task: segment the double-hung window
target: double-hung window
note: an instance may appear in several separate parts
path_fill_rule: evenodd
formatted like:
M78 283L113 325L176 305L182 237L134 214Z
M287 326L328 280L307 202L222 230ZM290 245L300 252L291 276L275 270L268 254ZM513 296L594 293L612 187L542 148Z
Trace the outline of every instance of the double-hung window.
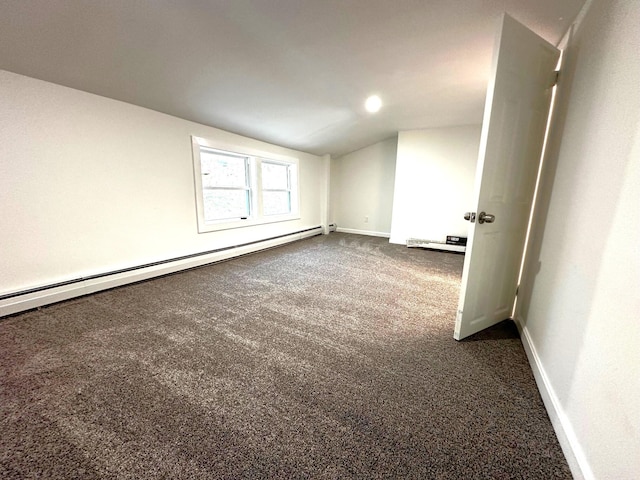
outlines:
M262 206L264 216L287 214L291 212L291 198L292 194L291 183L291 165L266 160L262 160L261 165Z
M198 229L199 233L268 223L299 219L298 180L298 159L236 146L225 145L192 136L193 144L194 174L196 193L196 206L198 221Z
M202 191L204 207L204 220L209 223L213 222L246 219L250 217L252 212L251 191L249 180L250 176L249 170L250 166L248 157L222 152L207 148L201 148L200 153Z

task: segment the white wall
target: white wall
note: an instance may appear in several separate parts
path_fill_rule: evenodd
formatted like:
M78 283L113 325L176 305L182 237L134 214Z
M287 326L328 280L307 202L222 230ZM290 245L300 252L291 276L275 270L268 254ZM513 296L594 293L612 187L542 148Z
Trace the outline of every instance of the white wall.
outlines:
M275 236L320 224L325 172L322 158L260 142L128 104L0 70L0 233L0 294L75 278ZM301 220L201 234L197 230L190 134L255 149L297 157L300 161Z
M399 133L390 242L404 244L408 238L415 238L438 241L445 241L447 235L467 236L469 223L463 220L464 212L472 208L474 196L474 183L480 136L481 125L472 125L422 130L404 131Z
M574 471L577 477L604 479L640 479L640 246L640 61L640 2L619 0L595 0L578 26L566 52L567 62L561 74L558 97L558 113L544 167L535 225L517 318L523 329L523 340L528 350L552 418L559 427L559 436L571 444L568 459L582 469Z
M333 216L331 206L331 200L330 196L331 192L331 156L328 154L324 154L321 158L323 174L321 180L321 186L321 206L320 210L321 214L321 223L324 229L325 234L329 234L329 224L333 223Z
M332 220L336 222L340 231L382 236L389 236L391 221L397 142L395 137L332 160L331 169L331 206Z

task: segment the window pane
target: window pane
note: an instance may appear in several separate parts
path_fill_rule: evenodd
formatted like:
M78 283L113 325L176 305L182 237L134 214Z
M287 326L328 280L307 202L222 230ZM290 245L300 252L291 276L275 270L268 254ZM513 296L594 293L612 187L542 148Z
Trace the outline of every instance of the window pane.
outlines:
M247 190L204 190L204 213L206 222L244 217L248 217L250 212L249 207L249 194Z
M212 187L245 187L247 183L246 158L239 157L201 150L200 155L203 188Z
M263 161L262 164L262 186L264 189L285 190L289 189L288 172L288 166L279 164L270 163Z
M290 204L290 194L286 191L263 191L263 211L264 215L273 215L290 213L291 209Z

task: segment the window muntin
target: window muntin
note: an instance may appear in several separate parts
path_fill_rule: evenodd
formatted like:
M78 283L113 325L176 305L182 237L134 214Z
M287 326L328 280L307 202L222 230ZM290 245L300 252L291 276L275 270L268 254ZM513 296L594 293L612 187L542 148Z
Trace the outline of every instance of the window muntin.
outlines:
M198 229L200 233L299 219L298 162L296 158L215 142L192 136Z

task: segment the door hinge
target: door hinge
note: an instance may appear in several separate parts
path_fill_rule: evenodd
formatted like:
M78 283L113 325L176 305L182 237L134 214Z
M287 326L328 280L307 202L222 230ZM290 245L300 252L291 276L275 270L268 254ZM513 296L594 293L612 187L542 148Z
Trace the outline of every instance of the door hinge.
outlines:
M552 80L552 84L551 87L555 86L558 84L560 75L560 70L556 70L554 73Z
M516 288L515 295L517 296L519 292L519 288L520 286L519 284Z

